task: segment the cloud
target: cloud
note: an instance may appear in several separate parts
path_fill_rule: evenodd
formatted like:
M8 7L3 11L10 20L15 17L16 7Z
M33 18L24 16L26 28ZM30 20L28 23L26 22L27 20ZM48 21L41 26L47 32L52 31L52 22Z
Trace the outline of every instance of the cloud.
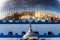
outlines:
M39 5L43 7L48 9L52 7L57 8L58 8L58 4L59 5L57 0L10 0L6 2L3 8L3 11L5 9L6 10L10 10L8 11L14 10L15 11L24 9L33 7L34 8L35 7L36 9L37 5Z

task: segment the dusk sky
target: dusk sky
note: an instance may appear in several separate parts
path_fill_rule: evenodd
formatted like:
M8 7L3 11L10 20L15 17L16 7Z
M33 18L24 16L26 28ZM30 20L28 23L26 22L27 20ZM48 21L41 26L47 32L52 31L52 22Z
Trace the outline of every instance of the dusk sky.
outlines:
M0 12L1 16L0 14L1 18L3 14L4 16L5 14L13 12L13 13L16 12L29 11L44 11L49 12L47 11L52 12L60 13L60 0L0 0Z

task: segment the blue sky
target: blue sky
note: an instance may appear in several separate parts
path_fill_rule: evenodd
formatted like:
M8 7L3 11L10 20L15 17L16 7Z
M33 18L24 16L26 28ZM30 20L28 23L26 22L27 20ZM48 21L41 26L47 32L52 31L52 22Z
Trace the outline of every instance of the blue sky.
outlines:
M22 31L26 31L27 32L29 28L29 24L0 24L0 34L1 32L5 34L5 35L8 34L9 31L12 31L14 35L16 33L21 34ZM59 35L57 34L60 33L60 24L32 24L32 27L33 31L38 31L41 35L48 32L49 31L53 32L55 35Z

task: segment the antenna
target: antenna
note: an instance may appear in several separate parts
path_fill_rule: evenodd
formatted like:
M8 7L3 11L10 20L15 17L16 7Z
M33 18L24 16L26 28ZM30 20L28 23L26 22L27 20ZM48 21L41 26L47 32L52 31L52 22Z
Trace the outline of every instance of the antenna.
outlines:
M32 17L30 17L29 26L30 24L30 28L31 32L32 30L31 26L32 27L31 25Z

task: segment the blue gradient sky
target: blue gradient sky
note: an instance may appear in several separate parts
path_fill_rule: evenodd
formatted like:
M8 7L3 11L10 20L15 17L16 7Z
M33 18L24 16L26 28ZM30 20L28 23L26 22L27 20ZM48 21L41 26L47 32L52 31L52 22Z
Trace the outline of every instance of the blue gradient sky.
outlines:
M5 34L5 35L8 34L9 31L12 31L14 35L16 33L21 34L22 31L26 31L27 32L29 28L29 24L0 24L0 34L1 32ZM32 24L32 27L33 31L38 31L41 35L48 32L49 31L53 32L55 35L59 35L57 34L60 33L60 24Z

